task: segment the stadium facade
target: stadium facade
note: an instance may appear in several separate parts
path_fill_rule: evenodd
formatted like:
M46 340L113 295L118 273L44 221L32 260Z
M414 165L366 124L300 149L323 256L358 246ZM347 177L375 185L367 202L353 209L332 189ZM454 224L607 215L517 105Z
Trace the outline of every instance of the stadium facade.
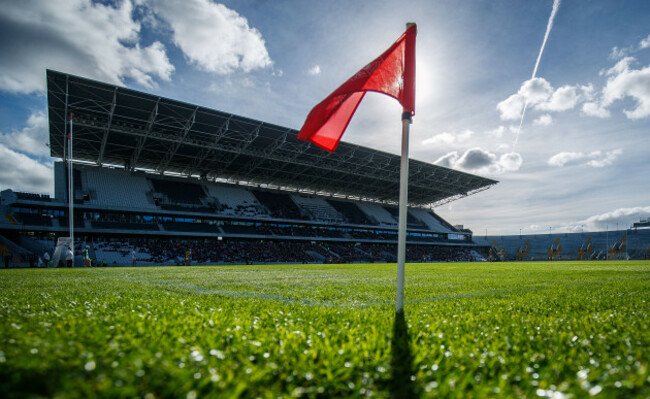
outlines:
M396 257L400 156L343 142L333 154L296 139L296 130L54 71L47 71L48 103L51 156L61 160L54 163L54 196L4 190L0 197L0 249L15 262L39 256L48 250L51 255L56 237L69 236L69 202L74 208L75 249L79 255L88 245L92 259L109 264L132 264L131 253L135 249L138 264L180 264L191 249L191 263L344 262L394 262ZM472 232L451 224L432 211L434 206L468 196L493 186L496 181L411 159L409 174L409 204L407 226L407 261L476 260L487 255L495 240L474 239ZM71 163L66 141L71 132L73 147Z

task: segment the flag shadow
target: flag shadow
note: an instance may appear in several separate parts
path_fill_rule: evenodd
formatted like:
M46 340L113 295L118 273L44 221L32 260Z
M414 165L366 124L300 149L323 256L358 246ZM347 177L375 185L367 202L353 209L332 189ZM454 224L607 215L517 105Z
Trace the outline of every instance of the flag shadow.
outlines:
M405 319L404 311L396 312L393 330L393 334L391 342L391 378L389 388L391 398L416 398L420 396L414 381L411 380L411 376L414 375L413 364L413 356L411 350L408 329Z

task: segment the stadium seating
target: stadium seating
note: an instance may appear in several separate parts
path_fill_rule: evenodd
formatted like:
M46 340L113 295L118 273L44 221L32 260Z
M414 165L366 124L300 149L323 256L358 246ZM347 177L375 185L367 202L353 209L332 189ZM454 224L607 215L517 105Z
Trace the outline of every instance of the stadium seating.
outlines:
M148 265L153 264L151 261L151 256L146 249L141 248L136 244L132 244L127 241L110 239L106 239L98 242L93 245L93 250L95 257L93 260L95 265L102 265L102 261L106 266L127 266L132 265L132 250L135 249L136 253L136 265Z
M378 223L372 221L355 203L347 201L336 200L330 199L325 200L335 209L342 215L346 218L348 222L352 224L365 225L375 225Z
M626 249L619 254L615 254L615 258L645 259L646 255L643 252L647 250L650 239L650 229L628 229L628 230L575 233L543 234L536 235L488 236L474 236L474 241L480 245L494 247L494 243L506 252L506 260L514 260L518 249L522 247L526 241L529 241L530 251L522 260L547 260L549 256L548 251L550 246L555 244L556 240L559 239L558 245L562 247L560 252L555 256L553 260L577 260L581 257L578 251L581 246L586 249L588 240L593 248L591 252L583 256L583 260L592 259L605 259L610 255L608 251L612 246L626 237Z
M186 179L178 179L170 180L166 179L149 177L148 179L151 183L154 191L157 194L162 194L171 203L191 204L198 205L202 204L201 200L206 197L205 192L200 183L191 182Z
M385 208L378 204L365 202L360 202L356 204L362 211L372 219L376 220L377 224L384 226L396 226L398 225L397 221Z
M34 213L17 213L16 215L21 222L25 225L40 226L52 226L52 218L48 216L44 216L40 214Z
M422 229L426 227L424 223L420 220L414 217L411 212L407 212L407 227L415 229ZM399 211L398 207L394 206L383 206L392 216L395 220L399 220Z
M146 191L150 189L146 178L141 174L133 174L127 171L107 168L91 167L80 167L82 174L82 180L84 180L84 190L87 190L89 195L89 204L116 208L139 209L156 209L155 205L147 198Z
M207 183L206 186L209 196L217 200L219 206L218 208L219 212L225 215L232 215L246 217L252 217L269 218L268 214L264 208L253 194L249 190L242 188L232 187L223 184Z
M255 188L249 186L228 184L150 174L84 164L75 166L75 203L80 204L75 213L75 226L78 236L112 244L101 249L108 264L131 264L130 246L136 246L139 258L148 259L151 264L169 264L181 262L188 247L193 247L194 263L211 262L395 262L396 254L398 208L393 205ZM526 240L530 239L530 249L523 260L547 260L549 246L555 245L554 259L578 259L578 251L588 238L587 234L567 234L497 237L480 237L454 227L430 210L423 208L408 208L407 261L414 262L483 260L481 252L486 256L489 248L495 246L504 251L506 260L513 259ZM45 195L2 191L3 205L0 210L0 225L3 234L23 230L33 235L44 234L51 237L65 235L68 226L67 207L62 207L66 197L60 186L65 169L58 162L55 167L56 196L54 200ZM615 254L617 258L632 257L643 259L647 257L650 228L627 230L627 248ZM589 233L594 250L588 257L603 259L610 255L609 248L616 243L621 248L624 231ZM130 237L128 241L121 243L110 237ZM81 251L83 244L77 243L77 252Z
M440 219L435 216L432 212L426 209L418 208L409 208L409 214L423 222L431 231L445 233L451 233L456 231L449 228L450 226L443 224Z
M23 200L42 202L50 202L52 198L48 195L44 194L39 194L20 192L16 192L17 198Z
M288 194L282 193L276 193L268 191L255 190L253 193L260 203L266 207L271 213L271 217L286 219L305 220L308 218L303 215L297 205L292 200Z
M302 208L307 210L307 211L311 216L313 220L322 221L332 223L339 223L344 222L343 216L338 213L327 201L320 197L297 195L294 194L290 196L295 203Z

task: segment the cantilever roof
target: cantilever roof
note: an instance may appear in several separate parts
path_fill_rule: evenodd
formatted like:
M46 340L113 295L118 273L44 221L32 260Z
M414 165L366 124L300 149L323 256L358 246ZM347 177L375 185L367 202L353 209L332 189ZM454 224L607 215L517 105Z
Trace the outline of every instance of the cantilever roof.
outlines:
M47 76L51 156L63 159L65 138L69 129L68 114L73 113L73 159L80 161L121 166L189 176L200 176L209 180L244 182L267 187L396 203L398 199L400 163L400 156L348 143L342 142L333 154L296 139L296 130L88 79L49 70ZM497 183L493 180L410 159L408 202L412 205L440 204L484 190Z

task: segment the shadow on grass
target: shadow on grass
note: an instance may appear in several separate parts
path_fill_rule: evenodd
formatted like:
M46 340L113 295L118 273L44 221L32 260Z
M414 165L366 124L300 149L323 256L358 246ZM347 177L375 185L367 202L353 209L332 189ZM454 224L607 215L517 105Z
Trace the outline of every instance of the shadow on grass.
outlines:
M396 313L393 329L393 334L391 342L391 377L389 389L391 398L416 398L420 396L414 381L411 380L411 376L414 375L413 364L413 356L411 350L408 329L403 311Z

